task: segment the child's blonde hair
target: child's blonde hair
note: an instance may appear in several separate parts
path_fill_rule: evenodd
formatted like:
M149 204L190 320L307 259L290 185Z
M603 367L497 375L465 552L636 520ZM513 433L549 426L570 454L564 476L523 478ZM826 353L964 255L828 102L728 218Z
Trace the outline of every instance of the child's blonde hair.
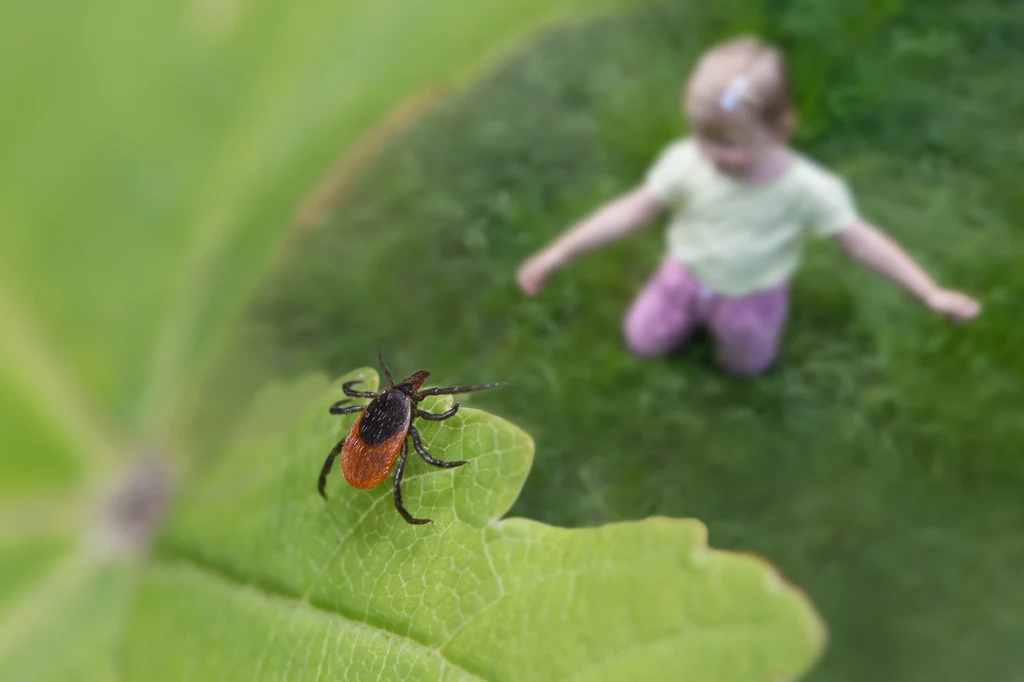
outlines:
M788 117L793 112L784 58L780 50L752 36L744 36L720 44L705 52L689 77L684 90L683 105L692 127L696 130L713 134L757 123L768 128L773 132L781 133Z

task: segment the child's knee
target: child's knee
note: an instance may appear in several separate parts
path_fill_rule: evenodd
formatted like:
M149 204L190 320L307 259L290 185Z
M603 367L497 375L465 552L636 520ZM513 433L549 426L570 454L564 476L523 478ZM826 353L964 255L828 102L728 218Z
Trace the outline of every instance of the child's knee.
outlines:
M633 354L642 357L651 357L666 354L680 344L691 326L691 319L687 310L695 290L692 278L686 270L671 258L667 258L660 269L633 302L623 320L623 334L626 346Z
M664 335L658 333L649 323L638 316L626 316L623 326L623 334L625 345L632 354L644 358L655 357L664 354L667 350Z

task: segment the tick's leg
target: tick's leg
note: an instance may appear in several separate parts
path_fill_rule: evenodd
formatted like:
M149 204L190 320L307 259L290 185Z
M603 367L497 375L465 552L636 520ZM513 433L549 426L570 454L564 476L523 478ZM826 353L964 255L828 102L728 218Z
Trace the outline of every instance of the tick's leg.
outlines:
M365 409L367 405L358 405L343 407L342 406L351 401L347 400L342 400L335 403L329 408L329 412L334 415L351 414L349 413L359 412Z
M379 394L375 392L358 391L352 390L350 387L363 381L362 379L358 379L351 381L345 382L342 387L344 392L347 396L361 398L373 398Z
M394 501L396 509L402 516L407 523L416 525L430 523L431 519L422 519L414 518L403 506L401 489L400 485L403 476L407 453L407 442L403 441L394 476Z
M455 415L461 404L456 402L452 408L442 413L432 413L418 408L414 408L415 415L420 418L431 421L441 421L449 418Z
M325 488L327 476L329 473L337 456L341 451L345 442L345 437L331 450L324 463L319 476L318 487L319 494L326 500Z
M389 370L384 361L383 354L383 346L381 346L378 353L379 361L381 367L387 379L389 389L394 386L394 381L392 376Z
M493 383L467 386L457 387L441 387L426 389L415 393L413 400L417 402L428 396L441 395L451 395L472 392L497 387L506 386L509 382L497 382Z
M410 430L413 440L414 447L418 453L427 463L440 468L453 468L467 464L467 461L444 461L433 458L426 450L423 446L417 429L411 425Z

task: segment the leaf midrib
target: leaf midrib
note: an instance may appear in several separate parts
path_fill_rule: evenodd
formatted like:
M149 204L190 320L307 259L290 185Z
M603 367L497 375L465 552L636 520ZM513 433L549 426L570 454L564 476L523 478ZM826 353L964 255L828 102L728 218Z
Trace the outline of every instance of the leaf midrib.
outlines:
M17 380L26 397L36 411L46 415L59 437L67 446L69 454L78 458L80 467L94 480L113 470L119 457L111 432L89 404L63 358L47 343L46 337L16 299L8 283L0 279L0 328L4 329L0 337L0 357L8 359L4 364Z

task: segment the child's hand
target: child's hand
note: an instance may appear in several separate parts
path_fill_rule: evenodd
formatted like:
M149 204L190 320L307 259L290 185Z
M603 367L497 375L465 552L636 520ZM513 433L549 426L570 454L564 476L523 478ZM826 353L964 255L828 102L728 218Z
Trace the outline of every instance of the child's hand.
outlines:
M981 310L981 304L961 292L939 289L929 295L926 302L929 308L936 312L960 322L969 320L977 316Z
M546 279L555 270L563 264L564 260L559 253L551 249L546 249L527 259L518 269L516 279L521 289L529 296L535 296L541 289Z

